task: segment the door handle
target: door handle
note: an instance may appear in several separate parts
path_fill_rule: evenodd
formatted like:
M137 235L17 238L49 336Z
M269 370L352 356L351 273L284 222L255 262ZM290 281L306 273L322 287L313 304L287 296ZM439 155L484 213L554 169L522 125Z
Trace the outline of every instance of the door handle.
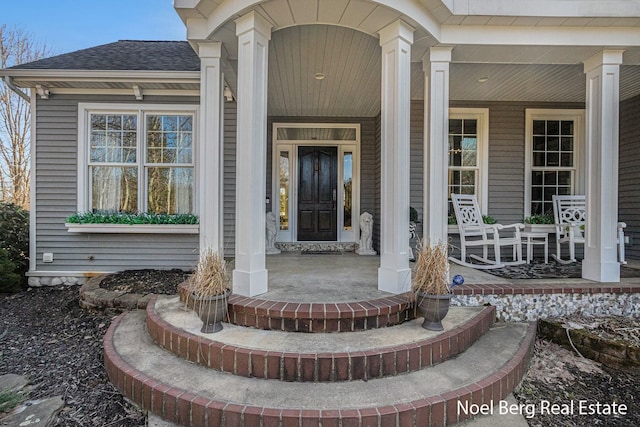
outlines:
M333 189L333 202L336 202L337 200L337 190L335 189Z

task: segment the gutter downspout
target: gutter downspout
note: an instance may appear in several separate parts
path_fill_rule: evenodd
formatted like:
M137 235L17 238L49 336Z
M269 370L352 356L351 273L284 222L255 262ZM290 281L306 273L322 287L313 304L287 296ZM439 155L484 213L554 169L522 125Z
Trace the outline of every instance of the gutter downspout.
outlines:
M11 77L12 76L4 75L3 79L7 85L11 90L17 94L22 98L28 103L32 102L31 101L30 97L26 94L19 88L16 86Z

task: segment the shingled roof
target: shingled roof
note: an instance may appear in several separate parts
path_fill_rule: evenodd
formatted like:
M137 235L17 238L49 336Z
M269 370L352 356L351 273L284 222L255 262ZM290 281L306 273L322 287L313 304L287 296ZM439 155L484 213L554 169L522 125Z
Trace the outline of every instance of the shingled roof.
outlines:
M132 70L155 71L200 71L200 59L191 47L186 41L145 41L121 40L116 42L67 53L12 67L9 69L94 70Z

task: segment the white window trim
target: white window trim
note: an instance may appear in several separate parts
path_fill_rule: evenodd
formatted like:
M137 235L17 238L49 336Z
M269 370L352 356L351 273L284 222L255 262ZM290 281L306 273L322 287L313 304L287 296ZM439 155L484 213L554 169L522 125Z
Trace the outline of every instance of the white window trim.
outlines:
M449 119L477 119L477 131L478 139L477 143L478 159L478 180L476 197L478 201L482 213L486 215L488 211L488 157L489 135L489 108L449 108Z
M193 198L194 202L193 213L199 216L199 209L198 188L200 184L197 179L198 175L199 161L197 154L199 105L177 104L104 103L78 103L78 144L77 179L77 212L86 212L90 210L89 201L89 151L88 147L89 119L90 114L136 114L138 118L137 143L137 160L136 165L145 169L146 164L143 155L141 142L144 137L144 121L147 114L162 114L171 115L188 113L194 116L193 131ZM104 227L122 230L112 232L134 233L139 232L138 226L129 226L129 228L111 227L115 224L100 224ZM104 232L95 227L85 227L86 232ZM138 192L138 206L144 206L140 202L146 197ZM176 227L162 227L169 232L176 232L168 229ZM186 230L190 227L181 227ZM144 175L139 178L144 180ZM72 232L84 232L75 230Z
M584 194L584 149L585 121L585 110L581 109L525 109L525 147L524 208L524 218L531 216L531 184L532 162L532 129L534 120L573 120L575 124L574 127L574 170L575 168L574 181L572 184L572 194Z
M344 219L342 205L337 208L337 242L357 242L359 238L359 229L358 222L360 213L360 161L361 127L359 123L273 123L272 152L272 210L276 217L278 231L277 236L277 242L298 242L297 237L298 157L298 146L338 146L338 155L337 200L344 201L343 177L344 173L343 157L345 152L353 153L352 176L353 181L352 192L352 230L344 230ZM289 128L354 128L356 132L356 140L277 140L277 130L282 127ZM289 221L289 230L279 230L279 156L281 151L288 151L290 156L290 166ZM304 243L314 243L305 241Z

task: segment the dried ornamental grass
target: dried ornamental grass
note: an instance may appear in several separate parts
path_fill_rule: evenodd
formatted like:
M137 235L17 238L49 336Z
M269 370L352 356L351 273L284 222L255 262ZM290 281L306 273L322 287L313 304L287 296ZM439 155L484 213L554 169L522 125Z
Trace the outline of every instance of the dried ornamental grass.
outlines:
M425 294L442 295L450 293L449 276L449 265L447 255L447 248L445 244L441 242L432 247L428 242L424 245L422 241L418 241L420 249L418 253L416 265L412 281L412 290L414 294L421 292Z
M205 249L200 255L199 261L193 274L189 279L189 290L198 298L208 297L225 294L231 288L230 279L223 256L211 249Z

